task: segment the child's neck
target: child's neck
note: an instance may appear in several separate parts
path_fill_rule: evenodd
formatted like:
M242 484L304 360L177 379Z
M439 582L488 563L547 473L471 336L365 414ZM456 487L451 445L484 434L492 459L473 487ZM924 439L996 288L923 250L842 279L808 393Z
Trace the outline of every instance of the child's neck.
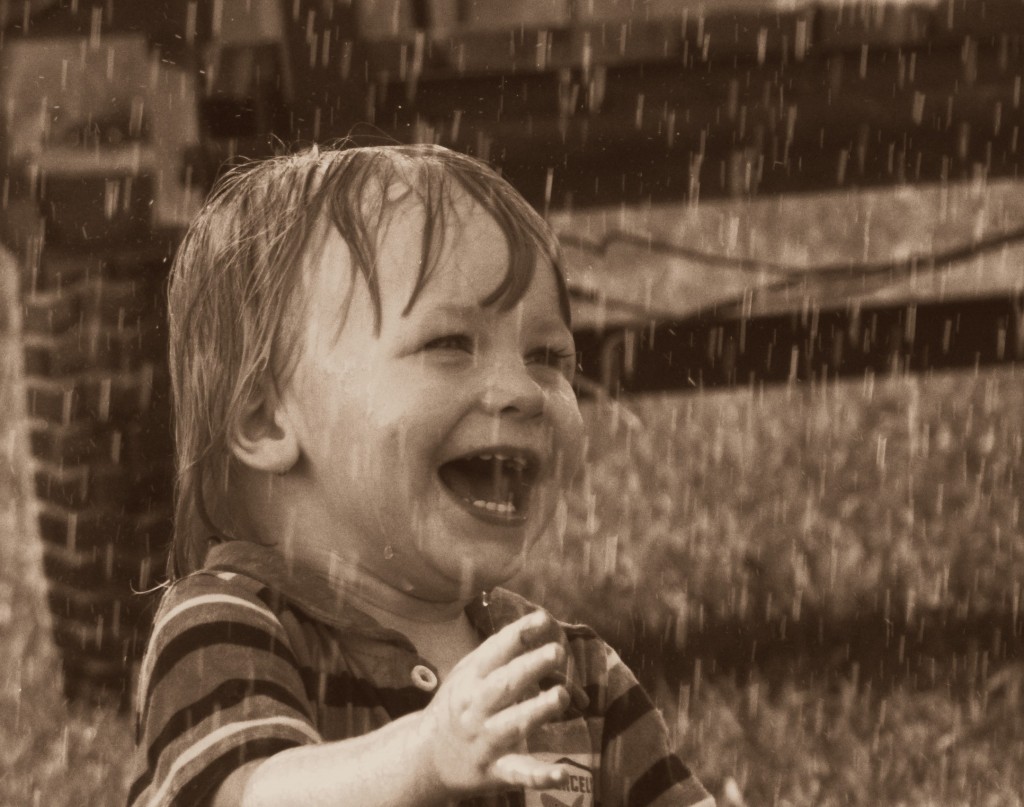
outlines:
M456 619L463 613L470 600L457 598L436 600L420 597L411 590L406 590L365 570L347 588L347 595L354 605L368 613L387 627L394 627L427 623L446 623Z
M436 667L442 680L446 678L455 664L480 644L480 636L467 617L464 603L435 603L414 600L415 609L409 609L409 602L383 604L364 600L359 603L360 607L373 617L383 626L397 631L409 638L419 653Z

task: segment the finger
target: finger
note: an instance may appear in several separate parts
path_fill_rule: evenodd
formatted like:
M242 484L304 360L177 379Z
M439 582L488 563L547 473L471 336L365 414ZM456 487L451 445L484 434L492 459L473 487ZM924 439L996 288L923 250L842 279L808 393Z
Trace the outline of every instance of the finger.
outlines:
M484 642L464 660L473 665L478 675L484 676L507 663L527 650L537 647L555 639L559 632L558 624L545 611L535 611L506 626Z
M567 707L569 700L568 691L562 686L555 686L533 697L504 709L485 720L484 727L490 736L491 747L500 749L511 747L528 736L538 727L558 717Z
M527 622L526 626L520 633L520 643L523 648L535 647L557 640L561 635L561 629L556 620L549 614L541 609L521 618Z
M537 789L561 786L565 779L565 771L560 765L543 762L526 754L509 754L499 758L492 766L491 772L500 781L511 786Z
M565 651L560 645L552 642L518 656L489 674L484 680L480 696L480 705L488 714L504 708L537 692L541 680L559 670L565 664Z

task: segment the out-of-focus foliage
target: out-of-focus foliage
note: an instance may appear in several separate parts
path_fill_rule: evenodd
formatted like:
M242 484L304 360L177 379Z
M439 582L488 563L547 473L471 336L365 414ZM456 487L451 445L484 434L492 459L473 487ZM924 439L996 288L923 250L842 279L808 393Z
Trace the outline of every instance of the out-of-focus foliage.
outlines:
M789 686L770 697L760 681L741 689L722 681L701 688L699 696L690 696L687 708L679 712L675 724L681 753L719 797L719 805L971 805L1020 805L1024 778L1024 729L1019 710L1024 671L1018 664L991 680L985 697L969 704L957 703L944 692L911 693L897 692L880 699L850 682L837 691Z
M755 608L790 613L795 620L807 609L838 620L868 606L898 610L905 616L926 608L976 613L1011 609L1019 599L1024 569L1021 500L1024 495L1024 376L1013 367L982 373L884 379L628 400L628 412L617 405L586 405L592 452L562 532L536 553L526 588L561 613L583 619L618 634L615 618L631 610L655 630L675 615L692 626L700 615L753 619Z

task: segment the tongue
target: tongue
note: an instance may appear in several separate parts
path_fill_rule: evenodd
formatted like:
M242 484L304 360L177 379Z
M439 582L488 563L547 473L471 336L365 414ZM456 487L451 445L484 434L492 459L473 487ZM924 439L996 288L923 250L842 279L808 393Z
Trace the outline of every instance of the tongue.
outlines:
M439 474L442 480L455 494L464 499L473 502L479 501L501 503L511 502L518 508L522 500L521 489L521 482L516 479L516 475L509 472L499 460L489 461L477 459L465 459L448 462L439 468Z

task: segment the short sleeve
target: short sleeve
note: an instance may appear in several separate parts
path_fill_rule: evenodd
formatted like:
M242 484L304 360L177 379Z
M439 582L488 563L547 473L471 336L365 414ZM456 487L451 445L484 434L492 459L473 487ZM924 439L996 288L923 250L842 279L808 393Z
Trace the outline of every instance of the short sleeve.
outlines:
M602 695L604 714L601 744L601 790L603 807L682 807L696 805L711 807L715 802L689 769L674 752L664 720L646 692L628 668L611 648L604 646L605 680Z
M162 600L140 675L136 716L136 750L128 802L132 807L165 807L204 804L230 773L248 761L270 756L288 748L321 741L299 667L285 631L256 580L228 572L202 572L175 583Z

